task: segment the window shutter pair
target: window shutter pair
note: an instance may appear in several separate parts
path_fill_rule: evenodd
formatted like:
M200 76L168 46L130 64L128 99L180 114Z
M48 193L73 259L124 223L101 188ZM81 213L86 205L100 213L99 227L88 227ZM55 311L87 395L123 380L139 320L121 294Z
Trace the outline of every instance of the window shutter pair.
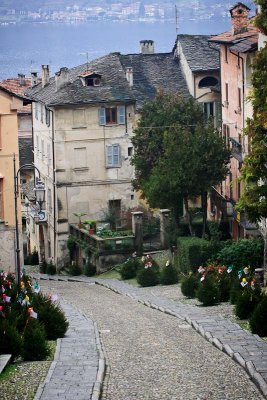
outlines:
M118 124L125 124L125 106L121 106L117 107L117 116ZM98 110L99 120L99 125L106 125L106 113L105 108L101 108Z
M120 145L118 144L112 144L114 145L110 145L106 146L106 163L107 167L116 167L120 166Z

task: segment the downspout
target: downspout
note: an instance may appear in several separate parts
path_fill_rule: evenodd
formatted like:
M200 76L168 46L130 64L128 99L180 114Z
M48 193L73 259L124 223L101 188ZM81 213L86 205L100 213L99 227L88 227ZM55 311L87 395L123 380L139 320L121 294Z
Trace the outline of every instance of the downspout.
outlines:
M52 114L52 153L53 173L53 197L54 221L53 220L54 226L54 261L56 265L57 259L56 239L57 230L56 229L56 180L55 161L55 150L54 137L55 137L54 133L55 127L54 116L54 112L51 108L50 110Z

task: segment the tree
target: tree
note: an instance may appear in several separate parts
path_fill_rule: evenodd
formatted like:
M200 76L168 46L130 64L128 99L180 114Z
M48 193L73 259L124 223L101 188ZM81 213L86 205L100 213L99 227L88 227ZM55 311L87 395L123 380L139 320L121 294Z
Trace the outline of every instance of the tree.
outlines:
M264 46L258 53L253 64L252 82L253 88L253 93L251 98L254 114L252 119L248 119L247 124L246 133L250 135L251 139L251 152L245 157L243 166L241 172L241 177L244 187L238 206L242 210L247 214L249 220L253 222L259 223L259 228L264 239L264 267L265 285L267 280L267 167L267 110L267 105L266 101L267 95L267 67L267 45ZM267 5L265 0L258 0L257 4L261 6L261 11L256 18L255 23L264 34L267 35Z
M202 107L192 99L186 100L177 95L166 95L160 94L155 100L144 105L141 116L133 141L135 152L132 162L135 167L136 175L134 182L134 188L142 190L142 196L147 199L151 207L168 207L172 209L177 222L179 218L179 199L183 199L191 234L193 234L191 215L189 207L189 199L202 195L204 211L204 224L203 232L205 232L207 201L207 193L212 186L217 184L227 175L230 154L225 145L224 140L214 128L212 124L206 122Z

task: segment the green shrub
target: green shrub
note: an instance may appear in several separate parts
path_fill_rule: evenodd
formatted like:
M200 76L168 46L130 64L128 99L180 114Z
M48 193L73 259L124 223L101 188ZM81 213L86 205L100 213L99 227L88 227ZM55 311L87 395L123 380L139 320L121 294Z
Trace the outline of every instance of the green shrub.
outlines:
M246 266L250 266L254 268L258 268L261 267L263 259L263 241L260 239L243 239L236 241L230 241L226 243L224 248L217 254L217 260L224 265L228 265L233 264L237 268L243 268Z
M177 241L177 251L178 249L177 255L178 267L181 272L187 273L191 270L196 271L197 267L206 263L208 259L212 256L211 250L211 246L209 241L196 237L180 237Z
M236 277L231 281L230 296L230 300L231 304L236 304L238 299L241 294L242 290L239 279Z
M10 354L12 355L12 359L16 358L21 352L22 346L22 341L21 336L18 331L14 323L14 322L4 319L0 319L0 354Z
M225 302L229 301L230 297L231 283L231 279L228 273L226 271L221 274L218 274L218 281L220 296L219 301L221 302Z
M43 323L45 331L46 338L49 340L54 340L64 337L69 325L64 313L58 304L51 301L49 297L40 293L35 295L34 294L32 301L32 305L35 311L38 315L38 320Z
M189 298L194 298L196 297L196 293L199 283L199 278L196 274L192 274L192 272L190 275L184 278L183 279L181 285L181 290L183 295Z
M45 338L45 330L42 324L36 319L30 318L25 328L23 337L23 341L22 356L25 361L38 361L46 359L50 352L48 344Z
M153 286L157 285L159 282L159 268L158 264L150 257L148 256L142 258L142 264L138 270L137 273L137 281L140 285L144 287Z
M38 253L35 248L30 256L30 264L33 265L39 265L39 258Z
M87 262L85 266L85 270L84 272L86 276L90 277L95 275L96 273L96 266L93 264L89 262Z
M261 295L261 290L258 286L254 291L250 288L244 288L241 292L237 299L236 305L235 308L235 313L238 318L243 319L248 319L252 314L257 305L260 301L261 298L260 293Z
M262 296L261 300L258 304L254 310L252 315L249 321L252 333L257 334L262 337L267 337L267 322L266 324L267 318L267 296L265 295L263 296Z
M122 279L124 280L131 279L135 277L139 268L140 268L142 264L141 263L139 258L134 257L128 259L120 266L119 271L120 274Z
M174 284L178 282L178 276L177 272L172 264L167 261L166 265L164 266L160 272L160 283L163 285L169 285Z
M51 262L50 261L47 265L46 272L49 275L55 275L57 271L56 270L56 265L55 265Z
M213 276L209 275L207 276L206 276L204 280L199 284L197 292L197 297L199 301L204 305L202 306L211 306L219 303L220 298L220 294L218 284L215 280Z
M78 276L82 274L82 269L78 264L74 263L72 263L69 267L69 274L73 276Z
M46 274L47 272L47 262L44 260L40 265L40 267L39 265L40 273Z

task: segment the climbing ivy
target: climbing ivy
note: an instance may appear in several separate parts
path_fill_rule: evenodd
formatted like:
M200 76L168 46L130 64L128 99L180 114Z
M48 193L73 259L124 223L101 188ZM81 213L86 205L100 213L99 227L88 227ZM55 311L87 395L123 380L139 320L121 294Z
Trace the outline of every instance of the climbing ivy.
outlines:
M254 111L253 119L249 119L247 124L246 133L250 135L251 139L251 151L249 155L245 157L244 163L241 172L241 179L244 184L244 189L241 197L238 206L245 211L251 221L257 222L262 218L267 218L267 140L267 83L267 45L258 52L253 65L252 81L253 87L253 93L251 97ZM267 4L266 0L257 0L257 4L261 6L261 12L256 16L255 25L265 34L267 34Z

